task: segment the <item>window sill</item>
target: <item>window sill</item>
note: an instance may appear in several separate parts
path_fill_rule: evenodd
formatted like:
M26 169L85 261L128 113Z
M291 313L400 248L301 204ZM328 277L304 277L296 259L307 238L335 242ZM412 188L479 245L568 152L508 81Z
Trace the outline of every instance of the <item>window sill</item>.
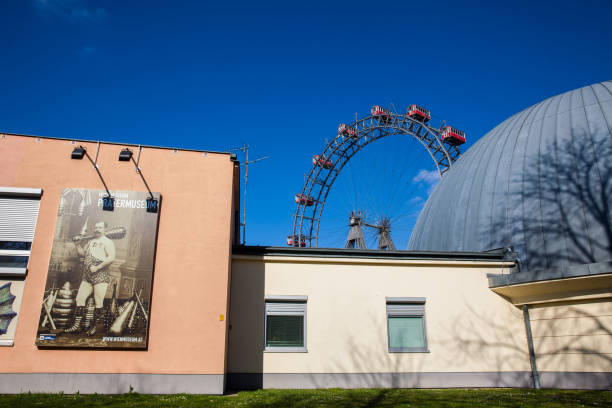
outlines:
M430 349L414 348L407 348L405 349L389 349L388 352L391 353L430 353Z
M25 277L27 273L27 268L17 267L0 267L0 277Z
M12 347L14 344L14 340L2 339L4 340L0 340L0 347Z
M298 348L286 347L273 347L269 348L266 348L262 351L265 353L306 353L309 351L305 348L299 347Z

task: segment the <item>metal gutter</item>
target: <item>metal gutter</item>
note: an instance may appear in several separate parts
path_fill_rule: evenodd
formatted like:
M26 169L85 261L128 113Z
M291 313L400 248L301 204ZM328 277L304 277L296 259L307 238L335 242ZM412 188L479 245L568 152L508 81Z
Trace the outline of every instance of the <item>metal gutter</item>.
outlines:
M535 390L540 388L539 376L536 363L536 359L531 328L530 321L529 310L529 306L526 304L524 304L522 310L523 308L523 314L526 333L528 345L528 349L530 358L530 363L532 371L533 381Z
M505 249L501 249L484 252L451 252L429 251L386 251L354 249L317 248L278 247L264 246L233 246L233 255L260 256L297 257L324 258L352 258L394 260L423 260L466 261L481 261L514 262L514 255Z

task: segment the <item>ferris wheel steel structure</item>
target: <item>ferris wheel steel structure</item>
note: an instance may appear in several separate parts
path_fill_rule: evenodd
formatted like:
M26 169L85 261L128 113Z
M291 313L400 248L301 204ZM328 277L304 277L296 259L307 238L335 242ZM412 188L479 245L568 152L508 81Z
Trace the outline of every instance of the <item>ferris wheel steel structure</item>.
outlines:
M300 197L308 197L304 200L296 200L296 210L293 216L293 246L304 247L318 247L320 221L327 197L336 179L344 167L354 155L366 146L376 140L392 135L398 134L411 136L417 139L427 151L434 163L441 178L459 157L461 153L457 145L444 142L441 137L445 122L437 128L407 114L399 114L387 111L385 116L377 115L372 115L356 120L347 127L355 132L350 134L338 134L332 141L327 144L318 158L324 161L323 165L313 160L313 166L306 178Z

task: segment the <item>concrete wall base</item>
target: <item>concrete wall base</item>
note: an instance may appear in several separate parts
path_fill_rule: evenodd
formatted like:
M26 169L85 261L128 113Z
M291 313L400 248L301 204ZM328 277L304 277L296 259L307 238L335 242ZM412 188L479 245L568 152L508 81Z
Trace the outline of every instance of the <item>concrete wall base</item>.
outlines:
M612 390L612 372L539 372L540 383L542 388L578 389L589 389Z
M429 372L425 373L324 373L310 374L306 373L284 374L232 373L227 376L227 389L251 389L268 388L291 389L340 388L459 388L482 387L505 387L532 388L533 384L530 372ZM224 390L224 375L142 374L37 373L0 373L0 394L12 394L26 392L42 392L53 393L62 392L70 394L78 392L84 394L98 393L103 394L119 394L129 392L131 386L134 392L153 394L192 393L193 394L222 394ZM612 389L612 372L540 372L540 380L542 388L579 389Z
M318 388L435 388L490 387L532 387L533 383L530 372L433 372L411 373L322 373L270 374L228 373L227 389L285 388L309 389Z
M37 392L52 393L63 392L69 394L77 393L88 394L96 393L103 394L119 394L129 392L131 386L134 392L146 394L167 394L180 393L203 394L222 394L224 390L224 375L202 375L196 374L192 375L174 374L100 374L78 373L0 373L0 394L13 394L27 392Z
M236 390L243 389L273 388L286 389L343 388L455 388L490 387L533 388L533 380L529 371L519 372L434 372L412 373L323 373L309 374L305 373L285 374L228 373L227 388ZM589 389L612 389L612 373L568 372L543 372L539 374L542 388Z

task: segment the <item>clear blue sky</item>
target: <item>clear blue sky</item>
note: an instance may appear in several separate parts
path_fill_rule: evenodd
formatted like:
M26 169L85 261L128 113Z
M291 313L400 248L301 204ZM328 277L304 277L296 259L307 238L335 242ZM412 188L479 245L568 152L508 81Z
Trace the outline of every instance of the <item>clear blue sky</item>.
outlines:
M52 0L3 0L0 5L0 132L7 132L222 151L249 142L252 158L268 155L272 158L249 167L249 188L247 244L281 245L290 231L294 194L301 189L312 155L322 151L326 138L333 139L338 124L366 114L372 104L393 105L402 109L413 102L428 107L436 116L467 132L470 144L513 113L555 94L612 78L612 1L590 1L434 2L386 1L314 2L280 1L274 2L134 1ZM366 159L334 194L350 194L349 187L369 171L390 175L390 169L379 169ZM433 168L422 150L409 160L413 174ZM382 143L372 157L385 157L386 148L393 164L401 160L398 151ZM414 197L426 197L427 183L401 187ZM410 184L414 176L394 183ZM342 216L345 210L329 208ZM404 212L419 210L413 206Z

